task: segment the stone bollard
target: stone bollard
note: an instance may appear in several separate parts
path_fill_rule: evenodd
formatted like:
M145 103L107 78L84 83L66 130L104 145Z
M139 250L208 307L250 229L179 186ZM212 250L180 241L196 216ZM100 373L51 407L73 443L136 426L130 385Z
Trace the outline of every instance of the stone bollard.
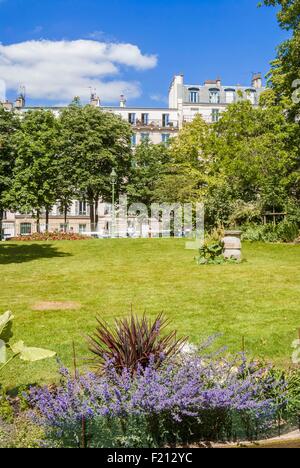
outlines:
M243 260L242 259L242 251L241 236L242 232L240 231L225 231L225 236L223 240L224 246L224 251L223 256L227 259L233 258L239 261Z

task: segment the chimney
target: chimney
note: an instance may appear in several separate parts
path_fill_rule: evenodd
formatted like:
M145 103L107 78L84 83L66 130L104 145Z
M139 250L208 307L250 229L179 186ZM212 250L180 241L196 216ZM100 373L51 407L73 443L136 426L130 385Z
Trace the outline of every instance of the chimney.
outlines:
M216 85L219 87L221 87L221 79L219 76L216 80Z
M121 108L125 108L126 107L126 103L127 103L126 99L124 95L121 95L120 98L120 106Z
M1 104L5 110L9 111L13 110L13 103L8 101L7 99L5 102L1 102Z
M252 86L257 89L263 88L262 87L262 77L261 73L254 73L252 79Z
M90 101L90 105L93 107L101 107L101 101L99 97L98 97L96 93L91 93Z
M25 107L25 96L24 94L20 94L18 98L16 99L15 104L15 108L17 109L21 109Z

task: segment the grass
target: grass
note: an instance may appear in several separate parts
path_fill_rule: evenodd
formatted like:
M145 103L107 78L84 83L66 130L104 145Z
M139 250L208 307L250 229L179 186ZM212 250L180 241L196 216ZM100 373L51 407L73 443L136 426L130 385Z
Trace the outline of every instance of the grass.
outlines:
M28 345L45 347L56 351L61 360L68 366L72 366L72 341L74 340L80 364L84 365L82 358L89 356L84 336L93 331L97 314L108 321L129 314L132 306L135 311L141 313L146 311L153 316L163 310L171 320L172 326L195 343L215 333L224 334L219 344L227 344L231 351L241 351L243 335L247 351L253 356L270 359L279 364L288 365L291 361L292 341L297 338L297 330L300 326L300 246L290 245L244 244L244 252L247 262L237 265L209 266L198 266L194 261L195 252L186 250L183 240L97 240L72 242L34 243L0 243L1 292L0 299L0 313L10 309L15 314L15 339L23 339ZM1 377L3 384L11 387L38 382L50 382L56 379L57 364L54 360L27 365L17 361L13 362ZM76 310L34 311L35 304L49 301L64 301L80 303L82 308Z

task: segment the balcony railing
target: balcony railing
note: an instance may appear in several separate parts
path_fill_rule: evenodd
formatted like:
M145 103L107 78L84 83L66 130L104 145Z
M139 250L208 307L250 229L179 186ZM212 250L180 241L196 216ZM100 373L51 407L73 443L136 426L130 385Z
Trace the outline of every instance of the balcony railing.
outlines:
M167 129L169 130L178 129L179 125L179 122L174 120L164 121L160 119L158 120L149 119L148 121L144 121L140 119L137 119L133 122L129 122L135 127L143 129L143 128L148 129Z

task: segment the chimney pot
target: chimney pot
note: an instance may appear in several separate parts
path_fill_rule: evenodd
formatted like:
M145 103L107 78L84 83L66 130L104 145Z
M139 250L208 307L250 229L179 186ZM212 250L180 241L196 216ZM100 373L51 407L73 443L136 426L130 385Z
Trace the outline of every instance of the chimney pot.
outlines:
M125 97L126 96L122 95L120 97L120 106L121 108L125 108L126 106L126 102L127 102Z

